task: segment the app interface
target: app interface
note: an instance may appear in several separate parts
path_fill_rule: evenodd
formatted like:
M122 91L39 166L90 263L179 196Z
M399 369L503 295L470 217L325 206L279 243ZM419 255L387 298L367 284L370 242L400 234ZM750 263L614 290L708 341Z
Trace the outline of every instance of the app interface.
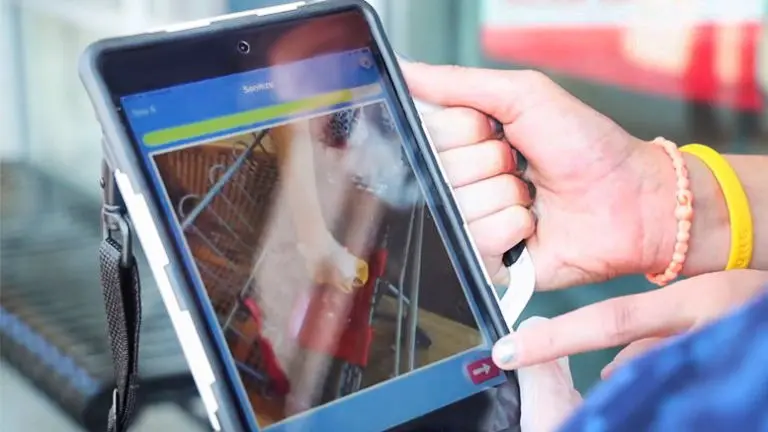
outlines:
M387 430L506 381L491 362L488 341L447 254L404 150L404 137L387 85L369 48L341 52L237 74L124 97L122 106L177 240L196 279L196 289L212 303L211 322L219 326L260 428L269 430L338 430Z

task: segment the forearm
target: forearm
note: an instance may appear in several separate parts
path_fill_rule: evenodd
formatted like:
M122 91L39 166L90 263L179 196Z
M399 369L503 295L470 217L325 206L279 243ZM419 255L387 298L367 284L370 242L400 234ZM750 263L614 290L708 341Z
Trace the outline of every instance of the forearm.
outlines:
M696 157L684 153L689 172L690 186L694 200L693 207L694 211L688 253L682 274L689 276L725 270L731 246L730 221L728 210L722 190L711 171ZM746 155L724 155L739 178L748 198L753 222L753 253L749 268L768 271L768 156ZM660 214L658 221L663 232L654 271L662 270L670 262L677 234L676 222L663 221ZM660 201L663 196L673 197L677 179L666 174L666 186L658 197ZM662 212L668 212L670 203L658 204ZM674 207L674 199L668 199Z
M753 231L753 251L751 263L749 268L759 270L768 270L768 155L725 155L729 162L736 172L746 192L752 217Z

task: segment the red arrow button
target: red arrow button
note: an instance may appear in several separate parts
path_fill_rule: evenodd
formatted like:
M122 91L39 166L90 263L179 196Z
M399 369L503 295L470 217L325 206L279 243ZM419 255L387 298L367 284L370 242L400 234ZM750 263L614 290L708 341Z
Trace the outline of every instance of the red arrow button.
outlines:
M478 360L467 365L466 370L472 382L476 385L481 384L500 375L500 369L495 365L490 357L484 359Z

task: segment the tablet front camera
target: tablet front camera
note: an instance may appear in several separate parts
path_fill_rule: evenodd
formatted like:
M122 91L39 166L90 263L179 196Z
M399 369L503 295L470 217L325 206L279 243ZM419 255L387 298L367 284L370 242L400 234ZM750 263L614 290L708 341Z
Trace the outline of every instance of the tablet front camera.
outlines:
M241 40L242 41L237 42L237 49L239 53L245 55L250 53L251 48L249 43Z

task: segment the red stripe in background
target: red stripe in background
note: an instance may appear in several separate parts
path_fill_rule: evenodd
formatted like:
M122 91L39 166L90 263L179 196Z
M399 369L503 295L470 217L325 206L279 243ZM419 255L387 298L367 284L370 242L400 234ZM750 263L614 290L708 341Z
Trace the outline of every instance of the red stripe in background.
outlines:
M622 44L623 29L618 27L608 28L521 29L509 28L488 28L482 31L482 45L486 55L493 60L512 62L534 68L542 68L605 84L614 85L637 91L720 104L743 110L761 110L762 103L756 78L756 57L761 25L756 23L745 23L741 29L741 74L736 83L726 84L718 82L715 70L715 24L700 25L695 29L690 63L682 73L665 73L653 70L626 57Z

